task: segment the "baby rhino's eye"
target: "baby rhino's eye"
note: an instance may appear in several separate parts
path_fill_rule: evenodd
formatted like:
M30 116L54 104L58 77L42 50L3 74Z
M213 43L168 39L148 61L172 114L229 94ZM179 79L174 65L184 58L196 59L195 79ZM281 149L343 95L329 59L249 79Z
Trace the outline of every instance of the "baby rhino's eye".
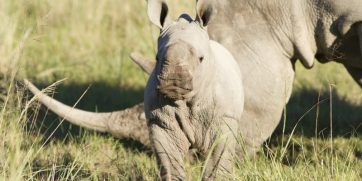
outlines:
M199 61L201 64L204 59L204 56L200 56L199 59Z

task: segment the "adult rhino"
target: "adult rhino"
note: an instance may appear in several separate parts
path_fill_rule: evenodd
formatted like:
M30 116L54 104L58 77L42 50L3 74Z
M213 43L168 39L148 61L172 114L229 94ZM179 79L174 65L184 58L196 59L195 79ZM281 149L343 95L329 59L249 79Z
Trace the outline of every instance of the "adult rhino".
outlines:
M296 1L288 0L238 0L232 1L210 0L204 8L213 9L214 19L210 22L208 30L211 38L224 46L232 53L239 63L242 74L245 94L245 105L240 128L244 139L247 153L252 153L270 136L279 122L284 106L289 99L292 91L292 84L295 74L295 63L299 59L306 68L312 68L315 59L322 62L332 60L342 63L362 87L362 2L358 0L345 1L339 0L300 0Z
M347 69L360 86L362 86L362 2L358 0L349 0L348 2L340 0L235 0L231 1L219 0L198 0L198 7L203 9L212 14L212 18L208 25L208 31L210 38L218 42L228 49L236 59L242 73L245 97L244 110L239 126L240 132L244 142L243 146L247 154L253 154L259 147L271 134L279 122L283 109L291 94L295 71L294 67L297 60L301 61L306 68L312 68L315 59L321 62L332 60L342 63ZM101 131L109 132L118 137L129 136L148 145L147 131L144 117L139 105L128 110L111 113L95 113L77 114L80 110L73 109L39 93L41 102L57 113L71 122L78 125ZM139 61L145 69L149 70L149 64ZM143 132L142 136L134 136L133 134ZM32 92L37 93L36 87L32 87ZM131 130L124 127L131 124ZM163 5L163 12L168 12Z

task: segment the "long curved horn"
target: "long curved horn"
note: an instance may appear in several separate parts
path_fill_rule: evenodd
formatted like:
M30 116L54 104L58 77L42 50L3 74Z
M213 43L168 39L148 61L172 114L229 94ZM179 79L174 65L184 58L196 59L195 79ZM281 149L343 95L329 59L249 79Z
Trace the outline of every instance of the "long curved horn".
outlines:
M142 70L146 72L146 73L150 75L152 72L155 66L155 62L147 59L140 55L140 54L133 52L129 55L132 61L133 60L136 64L140 66Z
M133 107L124 110L112 112L100 113L91 112L85 111L71 107L60 102L48 96L42 92L35 86L29 81L25 79L24 82L31 92L39 98L39 101L52 111L58 115L71 123L85 128L92 129L101 132L107 132L118 138L129 138L138 141L146 146L150 147L149 133L148 130L145 116L143 110L143 102Z

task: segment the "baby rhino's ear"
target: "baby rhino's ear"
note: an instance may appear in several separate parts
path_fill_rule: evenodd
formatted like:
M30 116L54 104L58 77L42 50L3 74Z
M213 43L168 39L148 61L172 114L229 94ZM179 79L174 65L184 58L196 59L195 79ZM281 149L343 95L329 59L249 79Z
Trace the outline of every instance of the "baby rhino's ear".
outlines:
M214 13L214 10L212 4L212 0L198 0L197 3L197 10L196 8L197 16L196 21L197 21L204 27L206 27L210 21Z
M148 5L148 11L147 9L148 16L151 22L157 26L161 29L164 27L167 17L168 13L168 7L166 2L164 1L166 0L149 0L147 1Z

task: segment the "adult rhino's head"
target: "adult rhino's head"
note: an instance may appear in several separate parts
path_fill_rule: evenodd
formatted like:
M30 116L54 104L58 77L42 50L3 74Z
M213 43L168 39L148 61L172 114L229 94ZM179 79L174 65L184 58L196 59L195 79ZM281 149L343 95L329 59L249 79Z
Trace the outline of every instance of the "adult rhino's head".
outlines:
M169 21L167 18L168 8L166 2L162 0L148 0L148 15L152 23L153 23L160 28L160 34L158 40L158 50L156 58L157 60L156 66L154 71L157 77L157 90L163 95L174 100L181 100L189 98L197 92L197 88L200 83L200 77L205 68L210 58L209 37L206 30L206 27L212 13L211 9L202 10L205 8L199 8L196 20L192 19L188 14L182 14L176 21Z

